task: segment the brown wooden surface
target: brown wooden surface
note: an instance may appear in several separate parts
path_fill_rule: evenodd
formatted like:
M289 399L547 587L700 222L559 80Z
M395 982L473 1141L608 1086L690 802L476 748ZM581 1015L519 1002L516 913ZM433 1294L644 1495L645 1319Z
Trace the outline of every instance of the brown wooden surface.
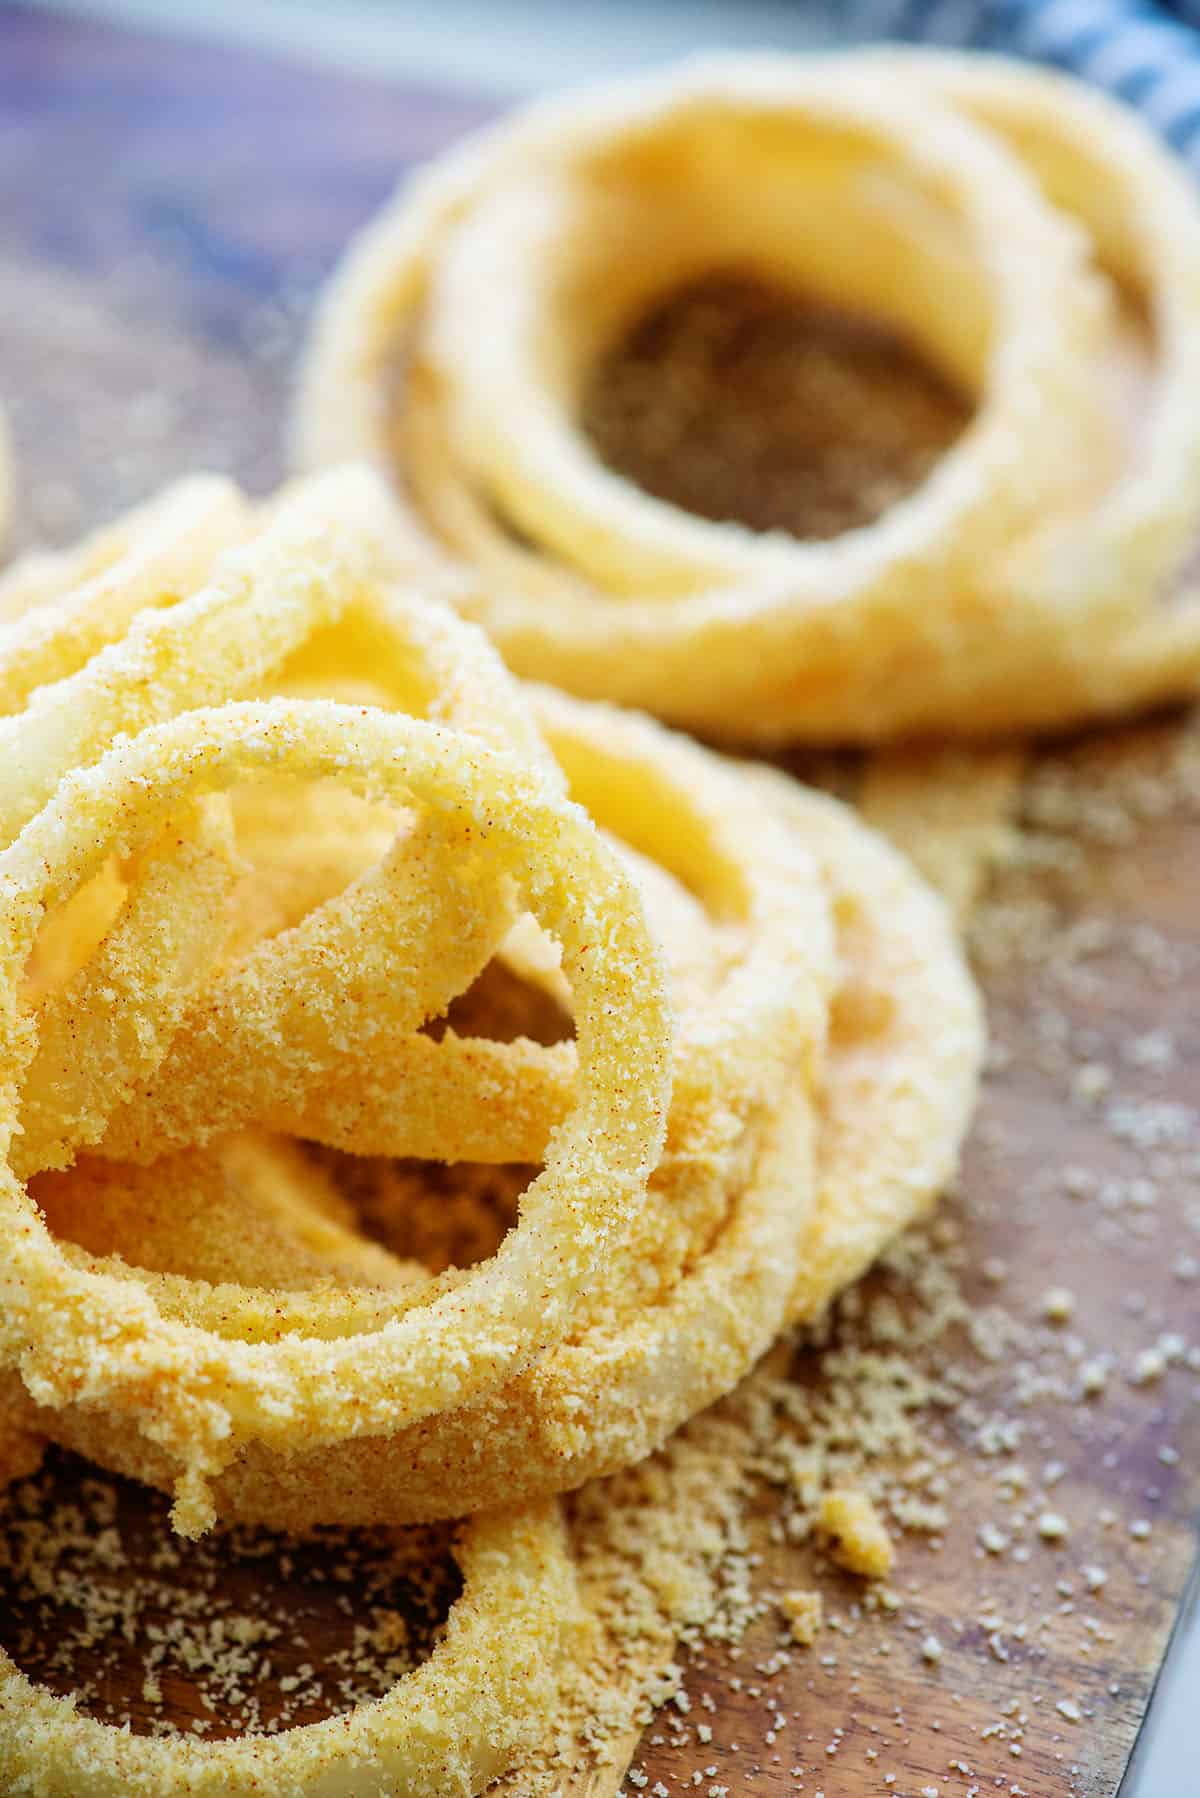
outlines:
M943 1547L905 1539L894 1582L903 1602L896 1618L830 1634L772 1678L753 1671L781 1642L777 1616L756 1623L736 1665L715 1649L687 1667L693 1708L685 1727L653 1729L635 1760L654 1788L838 1797L1017 1790L1038 1798L1112 1798L1192 1560L1200 1483L1200 1372L1179 1364L1150 1389L1131 1386L1122 1370L1165 1329L1200 1342L1200 1288L1171 1271L1181 1255L1200 1255L1196 1107L1200 1094L1200 823L1176 816L1146 825L1135 844L1089 850L1087 876L1059 895L1063 913L1109 920L1091 988L1020 964L987 976L988 999L1007 1065L990 1079L959 1199L948 1208L967 1248L965 1289L983 1305L1002 1301L1036 1341L978 1368L977 1408L1013 1416L1014 1359L1058 1368L1068 1353L1038 1313L1043 1290L1059 1283L1076 1294L1070 1333L1117 1363L1104 1399L1085 1407L1037 1396L1020 1411L1022 1460L1037 1495L1046 1460L1066 1465L1046 1499L1071 1522L1067 1544L1050 1548L1028 1530L1029 1559L984 1557L976 1530L1003 1511L995 1496L998 1462L962 1439ZM350 231L374 208L406 162L441 146L483 113L467 100L395 90L255 59L25 15L0 13L0 388L14 420L20 489L18 536L62 539L184 468L220 466L260 489L279 475L283 401L309 295ZM1119 1095L1161 1102L1168 1166L1147 1209L1069 1197L1056 1175L1071 1164L1126 1180L1139 1169L1110 1105L1086 1102L1070 1088L1080 1058L1117 1070ZM1181 727L1168 721L1076 753L1151 761ZM298 1657L316 1661L345 1626L345 1607L315 1600ZM767 1578L782 1587L810 1582L799 1559L763 1538ZM1131 1064L1130 1038L1156 1029L1172 1040L1169 1065ZM853 1621L854 1582L824 1578L827 1601ZM981 1620L984 1593L1005 1625L1000 1660ZM1093 1562L1109 1571L1103 1592L1087 1594L1078 1570ZM128 1491L134 1534L153 1523L154 1507ZM786 1714L774 1744L764 1741L769 1698ZM0 1634L12 1646L17 1624L0 1587ZM930 1420L930 1441L955 1441L954 1417ZM1072 1035L1072 1058L1061 1058L1048 1037L1059 1027ZM122 1659L103 1652L118 1708ZM920 1651L931 1631L945 1650L935 1666ZM80 1478L69 1464L55 1476L60 1497ZM1129 1538L1133 1517L1152 1521L1148 1542ZM185 1683L171 1689L182 1716L193 1708ZM1059 1698L1080 1705L1079 1723L1055 1711ZM711 1745L696 1742L697 1718L713 1730ZM1008 1270L998 1285L986 1270L998 1259Z

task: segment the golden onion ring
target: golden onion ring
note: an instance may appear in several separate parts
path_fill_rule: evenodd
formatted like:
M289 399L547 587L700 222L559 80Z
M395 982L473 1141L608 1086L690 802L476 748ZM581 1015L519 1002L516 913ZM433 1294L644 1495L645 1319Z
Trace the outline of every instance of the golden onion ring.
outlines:
M843 58L837 84L804 59L733 57L695 61L668 77L529 112L438 164L371 227L332 284L306 367L295 430L297 460L309 465L353 451L395 468L388 423L388 362L407 353L399 471L415 507L412 556L447 572L449 551L465 564L457 600L485 623L517 670L742 739L881 737L920 723L960 730L997 727L968 698L972 679L987 682L986 649L1050 654L1064 633L1055 595L1022 589L1019 606L984 579L993 562L1091 485L1093 445L1108 468L1117 444L1094 391L1094 368L1109 313L1082 237L1042 203L1035 185L997 138ZM982 392L977 419L920 490L871 526L821 545L700 520L641 493L597 463L571 414L588 361L653 292L732 259L888 318Z
M295 488L274 504L266 524L246 545L219 559L206 586L174 606L156 588L155 611L144 605L125 636L35 695L23 711L0 723L0 739L12 776L6 815L0 779L0 811L13 831L69 768L95 759L115 734L195 704L277 684L302 692L318 667L332 684L367 666L390 702L472 730L482 739L537 760L553 782L558 774L497 658L475 629L399 588L388 578L386 506L372 477L353 469ZM324 1006L332 1035L338 1032L339 991L329 980L329 968L352 961L365 980L364 954L375 949L375 982L386 997L401 978L386 942L376 943L370 920L390 924L393 940L404 931L400 907L424 906L426 983L409 1008L434 1015L482 966L513 920L507 892L464 883L455 841L433 839L430 826L396 840L396 851L284 936L256 945L205 992L162 1077L180 1096L208 1088L223 1014L236 1062L262 1090L281 1059L289 1022L307 1008ZM111 624L111 587L94 578L37 611L42 643L68 668L80 642L93 643ZM20 1172L63 1163L73 1150L96 1139L95 1128L59 1135L50 1157L39 1161L43 1142L33 1131L17 1152ZM108 531L106 542L123 550L113 566L158 565L143 548L145 514ZM340 621L336 650L320 626L330 613ZM361 994L351 978L345 1001L362 1017ZM238 1115L256 1115L252 1090ZM69 1015L78 990L58 1004ZM382 1016L396 1029L395 1002ZM174 526L179 507L162 502ZM441 890L436 907L423 895Z
M0 858L0 918L10 984L2 994L10 1137L20 1113L16 1083L36 1048L36 1033L19 1002L19 977L42 911L95 873L118 833L133 848L201 784L212 790L259 770L340 779L369 798L399 802L409 795L470 820L489 854L503 848L534 917L560 939L575 998L579 1071L574 1110L548 1147L545 1167L530 1189L525 1216L496 1258L452 1293L368 1336L318 1344L294 1338L255 1347L223 1342L164 1320L152 1305L65 1261L10 1170L5 1173L0 1203L9 1218L10 1253L0 1271L0 1347L41 1403L79 1401L135 1410L146 1433L174 1445L189 1460L177 1508L184 1529L210 1519L203 1480L231 1457L239 1438L333 1440L414 1420L484 1389L570 1328L572 1308L604 1253L641 1209L645 1181L661 1150L670 1080L670 1018L660 967L634 890L581 813L549 795L538 775L464 737L452 737L418 721L313 702L276 702L192 713L117 745L95 768L66 777L53 799Z
M0 1773L7 1791L83 1798L86 1793L253 1793L268 1788L282 1797L361 1793L366 1780L387 1779L387 1790L425 1798L474 1793L537 1747L556 1695L563 1650L576 1645L583 1622L571 1556L557 1508L544 1506L467 1523L454 1548L465 1586L430 1661L373 1704L273 1738L245 1737L211 1745L137 1737L82 1716L73 1704L36 1686L0 1650ZM402 1269L389 1256L328 1219L340 1205L311 1164L284 1143L246 1136L176 1168L126 1179L110 1167L46 1177L36 1184L52 1218L104 1253L131 1235L154 1261L188 1270L175 1284L215 1314L251 1296L247 1284L206 1285L205 1268L241 1283L286 1277L297 1305L318 1304L331 1279L390 1283ZM36 1412L13 1375L0 1384L0 1484L34 1471L39 1453ZM161 1206L161 1177L171 1178L173 1203L169 1216Z
M557 1693L560 1658L578 1614L573 1567L556 1506L472 1520L464 1526L454 1552L463 1576L463 1592L449 1613L444 1636L426 1661L380 1699L305 1727L209 1743L135 1735L80 1714L75 1702L33 1684L0 1649L0 1784L16 1798L159 1798L167 1792L202 1798L271 1793L273 1798L359 1798L368 1790L386 1791L393 1798L472 1798L536 1744Z

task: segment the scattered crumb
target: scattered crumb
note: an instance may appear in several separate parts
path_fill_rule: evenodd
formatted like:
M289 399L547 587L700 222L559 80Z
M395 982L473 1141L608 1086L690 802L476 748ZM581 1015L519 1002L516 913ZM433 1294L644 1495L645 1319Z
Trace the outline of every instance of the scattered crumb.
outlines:
M824 1494L818 1516L818 1531L832 1558L840 1565L851 1571L871 1579L885 1579L891 1571L894 1558L892 1541L870 1497L858 1489L836 1488Z
M1070 1321L1074 1313L1075 1305L1074 1293L1064 1287L1058 1286L1047 1289L1042 1298L1042 1313L1047 1320L1056 1324L1064 1324Z
M810 1646L822 1626L823 1602L821 1594L817 1591L796 1589L785 1593L780 1602L780 1608L789 1621L791 1637L799 1646Z

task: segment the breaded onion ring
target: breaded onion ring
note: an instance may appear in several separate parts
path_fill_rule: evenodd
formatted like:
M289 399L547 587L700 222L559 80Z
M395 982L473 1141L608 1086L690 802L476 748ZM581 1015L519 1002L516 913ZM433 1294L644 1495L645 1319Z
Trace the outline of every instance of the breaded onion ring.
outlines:
M1092 386L1107 310L1082 237L1051 211L1005 146L929 100L839 61L837 83L805 59L734 57L694 62L667 77L532 111L437 164L366 233L332 285L306 366L296 423L296 457L307 465L355 451L398 470L423 528L467 567L458 601L485 621L514 667L579 691L645 705L677 721L762 742L797 736L879 738L921 723L976 729L967 692L986 644L1057 631L1051 597L1026 594L1014 620L982 575L1050 511L1069 507L1116 451ZM870 526L818 545L695 518L641 492L599 464L572 415L589 363L649 298L700 271L740 263L888 319L981 394L976 420L918 491ZM387 368L407 356L394 453ZM413 554L439 563L417 528Z
M295 487L274 504L266 524L246 545L221 558L197 593L172 606L156 584L125 635L60 680L39 689L24 710L0 723L0 745L11 779L0 778L0 821L13 831L69 768L95 760L116 731L132 730L191 705L280 685L293 692L311 688L314 668L343 690L367 669L384 702L468 729L483 740L530 758L555 783L558 773L500 661L475 628L395 585L389 576L387 507L374 476L349 470ZM451 826L430 820L396 837L394 849L311 916L279 920L295 927L257 945L253 903L242 913L250 951L207 987L173 1043L158 1089L186 1112L200 1094L212 1137L240 1121L267 1117L267 1095L281 1103L290 1081L311 1084L321 1071L301 1054L287 1055L288 1033L306 1013L323 1017L331 1045L344 1038L349 1014L365 1029L402 1035L439 1011L482 968L514 919L509 891L470 879ZM113 585L101 574L35 612L39 640L63 667L72 668L80 640L93 643L111 627ZM32 1130L16 1153L18 1172L59 1164L98 1136L94 1123L70 1133L65 1112L51 1151ZM106 534L107 551L120 548L116 568L160 567L145 548L145 513ZM125 1121L132 1152L160 1153L169 1141L135 1116ZM410 935L418 911L426 927L419 966L397 964L393 945ZM212 1084L215 1064L234 1086L224 1112ZM20 653L29 618L14 628L14 653ZM128 1028L149 1036L145 1007ZM133 1062L122 1095L128 1098L139 1077ZM380 1002L377 1016L364 1002L369 988ZM336 644L323 627L337 619ZM178 509L162 502L173 527ZM58 1005L70 1011L79 993ZM84 892L69 907L89 904Z
M165 1791L204 1794L272 1793L284 1798L361 1794L375 1784L419 1798L470 1797L536 1746L556 1696L563 1650L576 1644L582 1621L572 1559L557 1509L549 1505L466 1523L454 1549L465 1586L432 1657L380 1700L306 1728L209 1744L134 1736L81 1715L72 1703L36 1686L0 1651L0 1775L6 1792L40 1798L84 1798L91 1793L152 1798ZM296 1312L321 1305L332 1280L367 1287L405 1279L403 1264L330 1219L344 1207L314 1166L283 1141L247 1136L153 1173L127 1175L103 1165L38 1180L37 1192L54 1224L101 1254L134 1240L150 1264L180 1270L158 1278L214 1320L254 1301L253 1281L285 1279ZM7 1374L0 1385L0 1484L33 1471L38 1457L37 1419L19 1381ZM162 1180L171 1186L171 1212L162 1206ZM207 1285L205 1271L224 1275L224 1283ZM136 1277L115 1258L109 1268Z
M557 1506L471 1520L453 1550L463 1576L463 1592L450 1611L443 1637L424 1664L398 1682L384 1697L313 1724L266 1735L207 1742L140 1736L82 1715L75 1703L29 1681L0 1649L0 1785L13 1798L157 1798L166 1793L199 1798L241 1798L270 1792L272 1798L363 1798L371 1791L397 1798L472 1798L537 1742L556 1695L561 1654L578 1613L572 1564Z
M331 283L304 368L293 439L301 466L361 453L395 473L411 507L412 555L454 582L458 604L484 621L517 671L743 741L878 740L925 730L965 736L1067 724L1194 692L1200 687L1200 601L1161 603L1200 518L1200 430L1189 402L1200 358L1200 206L1186 173L1132 115L1068 79L997 60L892 50L816 59L737 55L695 60L665 77L531 109L452 152L415 181L362 236ZM690 277L738 265L895 325L979 397L975 420L917 490L870 525L820 544L703 520L644 493L599 463L577 423L577 398L593 360L651 300ZM1145 295L1156 336L1158 398L1139 453L1126 457L1127 424L1105 400L1103 372L1115 309L1103 301L1101 269Z
M93 769L71 775L0 859L0 932L7 980L0 994L9 1148L19 1116L18 1082L36 1049L36 1029L19 1002L19 978L42 911L94 874L118 835L132 848L153 836L163 817L198 789L220 789L257 771L339 779L369 799L401 804L408 797L458 817L482 856L499 855L536 919L560 940L575 999L579 1070L573 1111L547 1148L546 1165L529 1190L523 1221L494 1259L450 1293L368 1335L320 1343L297 1337L264 1346L228 1343L171 1322L127 1288L68 1264L9 1170L0 1188L0 1223L6 1214L9 1253L0 1267L0 1350L43 1404L83 1401L134 1413L146 1434L171 1445L188 1462L176 1509L185 1531L211 1521L204 1477L227 1462L241 1440L332 1442L369 1431L394 1429L485 1390L570 1329L573 1308L604 1255L637 1216L662 1143L670 1081L671 1022L658 956L648 936L635 890L580 811L552 797L536 771L418 721L328 704L278 701L191 713L120 743Z
M1126 446L1110 479L1087 492L1087 503L1047 522L1007 566L993 572L1019 619L1029 592L1050 597L1063 619L1057 641L1023 660L1016 692L1001 668L994 669L987 704L998 728L1057 726L1195 694L1200 688L1200 595L1185 577L1183 593L1171 593L1193 551L1200 514L1200 418L1191 398L1200 382L1200 207L1191 173L1136 112L1068 75L1016 61L920 49L870 51L867 61L890 81L952 106L1002 139L1029 168L1052 205L1084 226L1099 264L1146 316L1150 340L1150 385L1145 417L1132 428L1116 398L1118 435ZM1095 378L1102 384L1106 373L1102 356Z

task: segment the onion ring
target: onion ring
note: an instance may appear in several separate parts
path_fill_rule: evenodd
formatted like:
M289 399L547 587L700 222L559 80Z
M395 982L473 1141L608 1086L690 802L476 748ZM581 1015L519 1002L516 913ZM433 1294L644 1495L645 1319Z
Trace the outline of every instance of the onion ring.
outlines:
M338 1716L280 1733L208 1743L137 1736L79 1714L75 1703L29 1681L0 1649L0 1781L15 1798L157 1798L166 1791L202 1798L269 1792L277 1798L355 1798L369 1790L385 1791L395 1798L472 1798L536 1743L557 1691L559 1657L578 1615L573 1568L556 1506L474 1520L466 1525L455 1549L464 1590L451 1610L443 1638L423 1665L399 1681L383 1698Z
M575 992L581 1075L574 1112L548 1148L546 1168L530 1190L526 1217L494 1261L447 1296L369 1336L318 1344L293 1337L268 1346L221 1343L172 1323L104 1280L68 1266L10 1172L0 1197L10 1221L11 1251L1 1271L0 1345L40 1402L60 1405L73 1399L138 1410L145 1433L173 1442L189 1461L176 1504L184 1532L210 1520L204 1477L229 1459L240 1438L336 1440L378 1428L393 1429L484 1389L569 1328L572 1307L600 1258L636 1213L661 1147L670 1077L670 1018L658 964L631 888L580 813L552 799L537 776L468 738L453 738L415 721L317 703L277 702L193 713L119 744L92 770L72 775L0 860L3 934L12 987L4 993L5 1067L14 1081L35 1048L28 1019L17 1004L17 981L41 910L94 872L118 829L133 844L201 783L210 789L252 772L293 767L306 778L339 777L376 800L415 794L436 806L456 805L491 845L504 845L533 912L560 937ZM624 995L639 993L637 1022ZM10 1083L10 1134L18 1112Z
M743 741L876 740L927 730L962 736L1065 726L1200 689L1200 598L1162 605L1200 516L1200 430L1186 401L1200 367L1200 206L1184 171L1131 114L1065 77L990 58L890 49L812 60L776 56L699 58L666 77L519 114L436 163L366 231L331 284L306 360L294 425L294 456L303 467L354 452L399 475L411 506L411 554L488 627L517 671ZM742 261L899 323L982 394L977 420L920 489L871 526L821 545L698 519L636 490L596 462L570 413L586 364L647 298L704 268ZM1075 215L1103 267L1147 296L1159 344L1158 400L1139 455L1120 468L1123 429L1099 391L1110 315L1062 212ZM875 133L882 159L848 177L835 148L837 112ZM922 188L942 153L957 167L958 237ZM983 522L941 503L961 475ZM407 355L397 441L389 367ZM1001 243L1017 276L1004 309ZM811 147L823 99L829 145ZM740 175L738 198L723 202L716 184ZM988 474L988 445L1014 486ZM1029 257L1046 284L1034 299Z
M981 132L841 64L838 85L802 59L728 58L688 64L672 77L533 112L432 172L374 226L333 285L312 347L296 419L297 460L309 464L354 450L394 466L386 435L386 367L410 331L401 467L423 519L470 567L458 601L484 620L514 667L580 691L647 705L678 721L765 742L798 735L877 737L905 727L890 694L967 678L962 658L1012 627L978 570L1081 485L1077 443L1105 437L1089 377L1106 312L1083 258L1083 240L1049 212L1013 158ZM703 266L737 257L778 269L820 291L882 310L985 388L977 421L920 490L871 528L816 546L696 519L638 492L596 463L567 414L586 359L647 294ZM482 270L504 262L503 302L475 314ZM716 184L740 175L741 199L717 206ZM497 512L534 541L526 551L494 519ZM755 206L745 205L747 165L754 167ZM434 561L417 528L413 556Z
M348 1325L367 1329L386 1319L389 1298L378 1290L429 1286L425 1268L401 1261L352 1229L348 1208L325 1175L293 1143L246 1132L208 1150L174 1157L149 1170L83 1160L68 1172L35 1177L29 1190L70 1260L149 1287L168 1314L223 1334L261 1341L292 1329L316 1336ZM33 1441L42 1422L53 1436L58 1414L34 1407L17 1374L0 1375L0 1412L9 1439ZM356 1288L351 1305L344 1290L333 1294L334 1286Z
M576 1640L582 1622L573 1564L556 1506L468 1522L454 1550L465 1586L431 1660L373 1705L274 1737L243 1738L210 1745L139 1738L79 1715L73 1704L34 1686L0 1651L0 1772L7 1790L37 1794L237 1793L321 1794L360 1793L367 1778L387 1779L387 1791L417 1795L473 1794L536 1746L556 1695L561 1652ZM319 1301L332 1276L349 1281L395 1279L394 1258L329 1223L327 1212L339 1206L311 1165L281 1142L249 1137L223 1145L216 1157L192 1157L174 1171L172 1214L163 1215L157 1179L135 1173L132 1181L101 1165L39 1180L38 1192L58 1226L77 1227L97 1249L132 1236L152 1258L189 1271L178 1287L208 1298L214 1311L252 1296L246 1286L211 1286L195 1276L214 1266L213 1227L222 1235L218 1264L227 1280L277 1279L281 1250L298 1301ZM19 1382L8 1375L0 1386L0 1483L33 1472L39 1455L37 1417ZM238 1189L214 1187L222 1172L236 1176Z
M295 650L318 625L340 613L387 572L389 527L372 484L350 469L284 499L270 524L250 543L222 558L209 584L179 604L138 613L127 633L66 677L36 690L20 713L0 720L0 840L8 843L52 794L64 775L95 760L119 732L128 733L184 709L245 692ZM55 604L47 613L63 656L69 658L80 620L74 604Z
M94 759L113 735L214 697L236 696L276 673L286 688L303 690L315 666L336 683L366 665L391 701L472 730L484 740L535 759L553 782L559 778L499 661L475 630L388 582L386 506L372 477L352 470L294 489L274 505L267 527L219 566L208 586L182 604L138 613L128 634L64 679L40 690L25 711L0 725L14 779L24 784L7 818L14 829L68 768ZM248 1116L283 1058L263 1051L282 1042L298 1013L324 1003L331 1036L337 1035L339 999L363 1016L358 978L366 949L376 947L375 985L386 993L401 977L386 941L376 944L371 919L389 923L392 939L402 934L424 892L439 891L438 906L425 902L425 925L441 934L425 946L426 985L419 993L404 970L417 1020L437 1012L482 966L513 920L507 894L465 883L455 841L431 839L428 828L397 843L396 853L284 938L262 944L206 994L176 1045L161 1085L183 1103L198 1090L212 1102L211 1067L221 1043L221 1016L236 1054L225 1065L252 1083L231 1123ZM109 588L93 581L51 610L50 643L66 657L82 631L93 642L109 617ZM19 1159L22 1172L62 1163L72 1149L95 1140L91 1131L59 1140L52 1162L37 1162L32 1140ZM330 988L329 968L351 958L359 967L346 995ZM336 651L319 626L329 614L340 619ZM140 535L125 525L134 547L116 566L139 554ZM288 573L294 561L311 572L299 583ZM379 1020L396 1026L394 1001ZM214 1108L210 1135L224 1128ZM363 578L375 561L376 583Z
M0 1413L15 1456L38 1430L175 1488L177 1523L193 1533L221 1510L307 1527L321 1517L440 1515L550 1493L645 1454L694 1410L730 1389L819 1282L828 1293L925 1201L951 1168L974 1088L979 1019L944 910L847 812L637 720L544 691L488 686L489 659L471 630L389 587L388 550L315 629L294 619L292 646L225 669L231 691L288 694L197 711L187 671L193 632L219 634L209 597L138 614L127 634L63 680L83 718L54 787L44 721L64 699L52 689L11 721L11 741L53 790L34 803L14 780L10 816L20 833L0 854L0 1067L9 1075L0 1194L9 1263L0 1268ZM464 1547L491 1541L501 1585L471 1575L435 1675L408 1679L380 1704L277 1739L178 1748L104 1729L0 1663L0 1782L33 1792L223 1790L472 1792L521 1753L553 1691L573 1576L555 1510L472 1523ZM413 1101L386 1080L421 1041L444 1118L433 1153L454 1151L455 1117L488 1096L493 1154L540 1117L537 1176L514 1231L489 1265L434 1277L353 1240L320 1185L309 1195L285 1144L211 1142L225 1068L253 1060L238 1101L253 1119L274 1101L311 1135L328 1098L312 1067L343 1081L346 1104L379 1067L378 1127L394 1131ZM189 862L179 823L212 830L214 895L238 878L225 832L240 823L254 864L233 897L287 921L266 941L197 930L195 951L155 956L159 989L131 991L118 1008L122 1028L153 1027L132 1085L81 1078L80 1105L60 1102L70 1071L61 1052L37 1083L39 1030L83 994L86 1016L122 952L148 954L157 907L173 922L184 890L211 877ZM509 951L574 1012L575 1044L491 1043L493 1091L481 1091L471 1056L485 1039L421 1037L416 1025L470 977L526 903L533 921ZM295 778L311 840L330 844L311 880L273 881L280 805ZM72 1154L101 1130L104 1156L179 1142L180 1154L145 1167L91 1157L20 1192L14 1174ZM57 980L25 978L29 954L79 889L88 893ZM247 1183L261 1182L256 1227L228 1249ZM159 1142L136 1139L135 1114L158 1125L184 1087L190 1096ZM287 521L286 502L234 556L255 571L263 539ZM137 691L147 637L157 643L163 691ZM276 1284L279 1237L304 1230L304 1246ZM195 659L204 696L230 698L205 655ZM36 1137L22 1110L34 1087L45 1092ZM280 1046L253 1006L267 988ZM483 1733L463 1708L482 1686ZM98 719L130 732L107 750ZM560 968L536 931L562 939ZM501 1623L496 1593L521 1601ZM116 866L117 890L88 888ZM484 915L493 885L508 901Z
M1194 695L1200 686L1200 595L1187 580L1182 594L1164 603L1192 551L1200 507L1200 423L1188 399L1200 378L1200 214L1193 179L1136 112L1080 81L1027 63L920 49L871 50L866 59L892 80L951 105L1002 138L1025 162L1053 204L1087 229L1100 264L1146 309L1154 342L1150 411L1119 471L1088 507L1042 529L999 574L1019 614L1025 589L1051 595L1064 620L1056 643L1047 643L1033 690L1006 693L1003 670L994 671L992 705L1002 728L1032 728L1070 723Z

